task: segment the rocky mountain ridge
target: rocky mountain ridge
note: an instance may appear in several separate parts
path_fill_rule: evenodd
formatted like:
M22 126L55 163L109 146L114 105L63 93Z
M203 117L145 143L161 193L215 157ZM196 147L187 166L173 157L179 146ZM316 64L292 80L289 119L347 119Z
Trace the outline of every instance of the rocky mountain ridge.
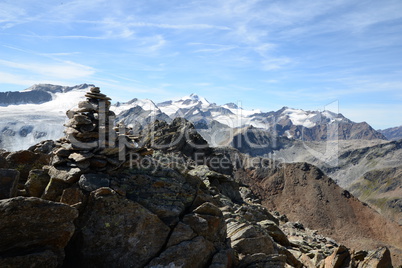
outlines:
M402 139L402 126L397 126L399 127L395 127L382 130L379 130L379 132L385 136L388 140L398 140Z
M37 84L22 91L14 91L0 92L0 106L18 105L25 104L39 104L47 102L53 100L53 93L64 93L68 92L72 90L80 89L84 89L89 87L93 87L94 85L83 84L71 87L66 86L62 86L47 84Z
M287 148L283 148L272 153L277 158L289 163L296 162L306 162L315 165L336 181L338 185L348 190L362 201L367 203L378 211L402 225L402 186L401 165L400 160L402 157L402 147L401 140L397 141L386 141L382 140L360 141L309 142L304 142L294 143Z
M265 112L258 110L246 110L233 103L222 105L208 102L205 98L193 94L177 100L170 100L156 104L150 100L141 100L136 98L124 103L117 103L111 106L111 110L117 115L116 122L121 122L133 128L137 133L149 123L155 120L162 120L170 122L177 117L185 118L194 124L211 146L226 146L234 142L229 138L240 129L252 126L264 130L269 135L299 140L315 141L337 139L347 140L354 139L386 139L383 135L373 129L366 122L356 123L351 121L342 115L328 111L306 111L285 107L277 111ZM26 148L45 139L57 139L62 137L62 129L55 126L51 128L47 127L51 123L63 120L63 111L67 110L83 98L82 93L92 85L85 84L69 87L43 84L34 86L21 92L13 92L1 93L5 96L28 96L23 98L16 97L4 98L6 107L0 107L0 147L11 151Z

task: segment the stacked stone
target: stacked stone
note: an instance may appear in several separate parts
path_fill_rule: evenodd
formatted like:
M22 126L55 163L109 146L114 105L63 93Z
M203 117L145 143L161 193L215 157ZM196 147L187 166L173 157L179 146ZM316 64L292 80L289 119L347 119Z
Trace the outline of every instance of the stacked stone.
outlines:
M78 103L78 107L70 110L66 113L69 120L66 124L65 137L59 141L53 153L52 164L50 175L61 181L69 183L73 183L78 180L79 176L84 173L93 172L103 172L109 170L113 170L121 164L118 158L119 149L116 143L117 139L117 135L113 128L115 114L109 110L111 104L110 98L100 92L99 87L93 87L86 94L87 99Z
M114 120L115 114L109 110L110 106L110 98L100 92L99 87L94 87L86 94L87 100L78 103L78 107L67 111L67 116L70 120L65 126L67 127L66 132L66 137L71 143L74 148L81 149L85 149L101 147L107 147L114 146L115 141L115 137L113 129L111 129Z
M103 180L98 177L107 177L111 174L118 168L125 165L130 158L123 154L134 153L145 155L153 152L145 148L139 148L133 145L133 141L129 139L125 133L118 134L113 127L114 117L114 113L109 110L110 106L110 98L100 92L99 88L94 87L85 95L87 99L78 103L78 107L67 111L67 116L69 120L66 124L66 136L55 143L52 159L47 171L50 181L43 194L42 198L49 200L58 201L64 198L64 190L70 187L82 179L86 182L85 176L92 174L94 178L98 178L103 186L108 186L107 179ZM80 187L89 188L84 185L83 187L81 182Z

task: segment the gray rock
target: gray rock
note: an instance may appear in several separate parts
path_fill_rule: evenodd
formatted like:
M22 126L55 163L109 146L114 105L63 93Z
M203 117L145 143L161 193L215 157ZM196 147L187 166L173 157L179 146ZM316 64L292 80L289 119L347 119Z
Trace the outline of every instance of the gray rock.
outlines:
M86 191L90 192L103 187L109 187L110 183L110 179L108 175L104 174L82 174L78 183L79 183L80 188Z
M225 249L218 252L214 255L210 266L208 267L211 268L219 268L234 267L237 262L235 255L235 251L231 248L227 249Z
M51 178L57 180L67 183L72 184L78 181L82 173L81 169L72 167L58 167L50 166L49 171L48 173Z
M159 172L147 174L134 174L123 177L119 177L115 179L113 187L126 189L128 199L139 203L157 215L166 223L170 226L175 225L179 220L179 216L183 214L186 208L189 208L192 204L195 198L199 186L202 182L197 178L187 178L175 171L167 169ZM132 170L133 174L136 170Z
M91 153L73 153L71 154L70 154L68 158L74 160L75 162L79 162L84 161L90 159L95 155Z
M197 235L190 226L187 225L182 222L179 222L174 229L171 235L167 244L167 248L178 244L184 241L193 239L193 238L197 236Z
M274 239L274 241L285 247L290 246L290 243L287 237L279 227L278 225L273 222L269 220L265 220L257 223L259 225L267 231L268 231L269 235Z
M15 197L17 193L17 188L20 174L18 170L12 169L0 169L0 199L4 199L8 198Z
M185 241L177 245L171 247L162 252L158 257L153 259L146 267L151 268L175 267L190 268L202 268L207 266L211 259L213 255L216 251L212 243L206 240L203 236L198 236L193 239L189 241Z
M78 215L78 211L70 206L33 197L17 197L13 198L0 200L0 256L4 256L7 253L13 253L12 256L19 258L18 256L31 255L25 252L40 252L45 249L49 249L57 256L58 264L61 265L64 255L64 249L73 234L75 229L73 221ZM50 262L54 262L54 257L52 253L48 257ZM7 259L8 264L14 260Z
M238 252L245 255L250 254L261 253L268 254L272 254L276 253L273 240L260 226L250 224L242 223L232 220L227 223L227 229L228 235L231 239L231 244L234 249Z
M72 120L73 120L72 124L74 125L91 124L92 124L92 122L87 116L80 114L75 114Z
M155 215L139 204L131 201L119 196L112 190L108 188L102 188L92 192L82 218L85 219L80 225L80 229L77 233L77 238L73 243L71 249L67 254L77 262L75 266L86 267L142 267L152 259L156 257L166 242L170 229Z

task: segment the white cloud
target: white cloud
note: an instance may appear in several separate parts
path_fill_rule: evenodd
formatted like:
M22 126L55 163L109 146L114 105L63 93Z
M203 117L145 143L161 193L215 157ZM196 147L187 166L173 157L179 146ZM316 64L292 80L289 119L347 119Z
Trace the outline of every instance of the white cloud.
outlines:
M13 62L5 60L0 60L0 65L10 68L26 71L30 73L40 74L44 77L60 79L71 79L82 78L90 76L94 74L95 70L91 67L83 65L69 61L64 61L61 63L56 64L52 63L47 64L43 63L29 62L30 63Z
M268 71L270 71L280 69L292 63L293 63L292 59L286 57L276 58L272 58L266 57L266 59L262 60L262 66L263 70Z

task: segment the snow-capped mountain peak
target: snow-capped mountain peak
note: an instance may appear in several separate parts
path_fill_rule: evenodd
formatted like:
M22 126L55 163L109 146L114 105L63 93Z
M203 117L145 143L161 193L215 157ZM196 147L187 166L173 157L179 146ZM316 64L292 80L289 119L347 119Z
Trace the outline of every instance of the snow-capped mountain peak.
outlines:
M251 126L270 132L274 131L276 136L285 136L289 138L299 139L318 140L334 138L327 133L327 129L339 129L336 124L340 124L345 131L339 131L342 139L363 138L385 138L366 123L354 123L342 115L329 111L307 111L286 107L276 111L266 112L244 109L233 103L222 105L211 103L204 98L194 94L175 100L170 100L156 104L152 100L135 98L127 102L114 104L111 108L117 116L116 120L139 129L156 120L163 120L169 122L178 117L184 118L192 122L197 126L214 130L225 129L236 129ZM44 139L56 139L62 137L64 128L62 123L66 119L65 112L73 107L81 100L85 99L85 94L92 85L85 84L73 87L67 87L42 84L33 86L25 91L0 93L0 146L9 150L24 149ZM18 97L24 93L24 97Z
M183 105L187 105L198 104L200 101L202 105L210 105L210 102L205 99L204 97L200 97L196 94L193 93L188 96L183 97L179 100L175 102L178 103L182 103Z
M79 90L83 89L85 90L95 86L92 84L84 84L86 83L82 84L70 87L71 86L64 86L48 84L36 84L26 89L21 91L22 92L39 91L43 91L51 93L64 93L68 92L72 90Z
M110 108L117 115L118 115L122 112L128 110L137 106L141 107L143 110L147 111L151 111L155 113L161 112L161 111L158 107L152 100L146 99L139 99L135 98L125 103L117 103Z

